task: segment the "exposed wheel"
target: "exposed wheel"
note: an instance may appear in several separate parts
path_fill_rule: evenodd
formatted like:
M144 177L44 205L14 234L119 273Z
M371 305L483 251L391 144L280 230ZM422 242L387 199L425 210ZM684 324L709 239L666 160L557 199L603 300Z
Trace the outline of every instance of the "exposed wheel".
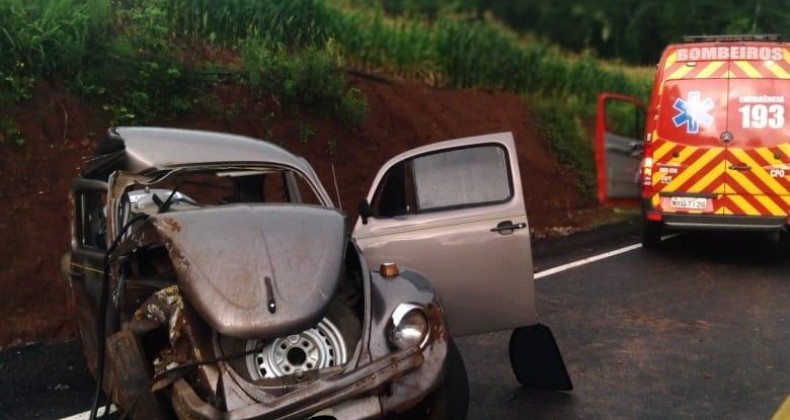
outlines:
M231 340L226 349L228 354L243 350L248 356L231 362L237 372L248 381L277 378L290 375L298 375L308 371L344 365L352 355L361 335L361 324L351 309L342 304L333 301L326 316L316 325L301 332L263 342L256 340ZM254 351L257 347L261 350Z
M641 242L643 247L648 249L660 246L663 227L662 223L647 220L643 213L642 219L641 234Z
M265 345L261 351L251 352L261 345L257 340L251 340L247 342L246 351L251 351L246 360L248 374L252 380L281 377L286 375L303 373L309 370L340 366L347 362L350 352L350 343L347 343L338 327L329 318L324 318L314 327L301 332L284 337L277 338Z

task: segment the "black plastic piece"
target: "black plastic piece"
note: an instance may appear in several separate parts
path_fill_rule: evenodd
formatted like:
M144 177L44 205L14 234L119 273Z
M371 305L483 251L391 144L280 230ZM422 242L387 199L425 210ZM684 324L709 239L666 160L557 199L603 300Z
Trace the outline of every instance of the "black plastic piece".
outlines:
M684 42L731 42L754 41L780 41L780 34L733 34L731 35L698 35L684 36L683 38Z
M513 371L519 383L525 386L535 388L568 391L572 390L573 386L560 352L553 335L547 326L540 324L532 326L518 328L513 331L509 345L510 360Z
M368 218L372 217L373 213L372 209L368 201L365 199L359 203L358 208L358 212L363 224L366 225L368 222Z
M517 223L515 224L510 221L500 222L496 227L490 229L491 232L497 232L501 234L508 234L513 233L513 230L526 228L526 223Z

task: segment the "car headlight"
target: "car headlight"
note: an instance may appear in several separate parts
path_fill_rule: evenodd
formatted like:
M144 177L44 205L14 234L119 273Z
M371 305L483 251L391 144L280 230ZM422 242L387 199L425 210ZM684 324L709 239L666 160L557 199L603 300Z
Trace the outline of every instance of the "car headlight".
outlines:
M429 329L429 323L424 308L416 304L402 303L393 311L388 328L387 335L389 342L395 349L402 350L414 346L422 346L426 343Z

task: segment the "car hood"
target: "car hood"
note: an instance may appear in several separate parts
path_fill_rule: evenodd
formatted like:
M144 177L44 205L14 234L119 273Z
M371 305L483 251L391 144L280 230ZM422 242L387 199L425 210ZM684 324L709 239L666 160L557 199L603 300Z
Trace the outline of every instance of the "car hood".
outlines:
M340 275L346 243L345 217L338 211L320 207L297 205L238 205L163 214L153 217L151 221L168 250L178 276L179 286L188 300L211 327L222 334L240 338L267 338L285 335L308 328L320 320L336 289Z

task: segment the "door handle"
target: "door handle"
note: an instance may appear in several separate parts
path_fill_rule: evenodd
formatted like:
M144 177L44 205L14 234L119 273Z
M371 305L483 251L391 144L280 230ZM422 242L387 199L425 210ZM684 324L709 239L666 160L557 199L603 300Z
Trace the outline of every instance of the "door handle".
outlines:
M739 163L741 164L731 165L729 167L730 170L746 171L751 169L751 166L747 164L745 164Z
M512 221L504 221L499 223L496 227L490 229L491 232L497 232L504 235L512 233L513 230L526 228L526 223L521 223L513 224Z

